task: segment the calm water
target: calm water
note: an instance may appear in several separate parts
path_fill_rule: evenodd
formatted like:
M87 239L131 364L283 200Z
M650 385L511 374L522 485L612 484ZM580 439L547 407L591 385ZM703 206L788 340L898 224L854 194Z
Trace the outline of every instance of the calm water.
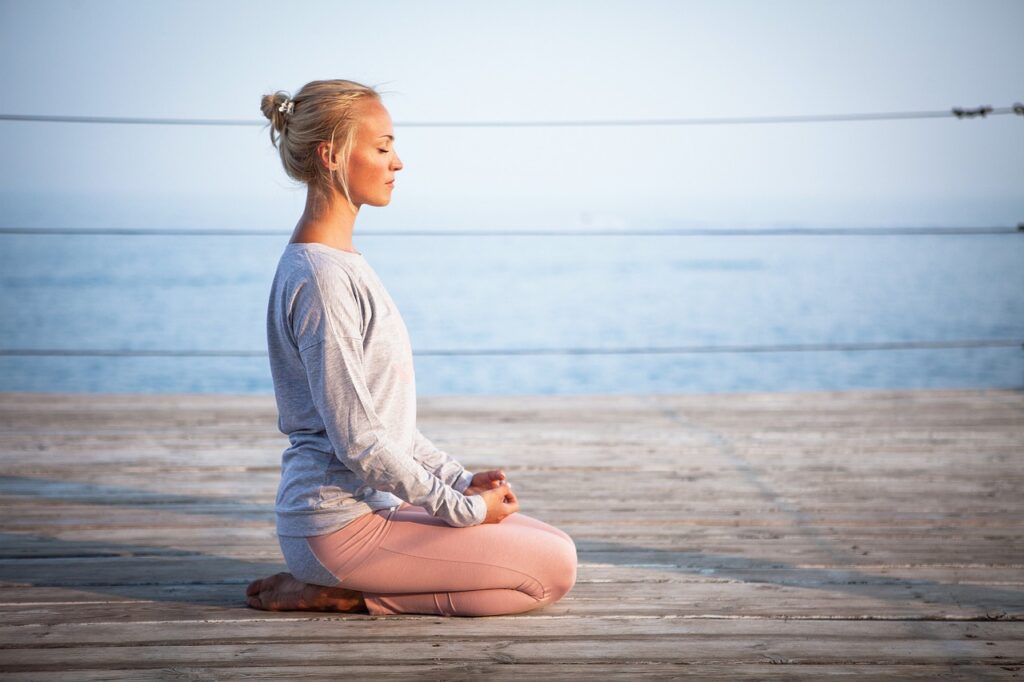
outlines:
M770 391L945 387L1024 387L1024 235L934 236L550 236L486 237L376 236L358 234L355 242L388 287L401 310L413 342L419 394L500 394ZM265 311L269 285L286 237L0 235L0 349L72 349L249 352L243 357L67 357L0 355L0 391L270 393L272 386L265 350ZM457 351L489 349L654 349L667 347L979 340L1017 340L1016 347L829 351L459 355Z

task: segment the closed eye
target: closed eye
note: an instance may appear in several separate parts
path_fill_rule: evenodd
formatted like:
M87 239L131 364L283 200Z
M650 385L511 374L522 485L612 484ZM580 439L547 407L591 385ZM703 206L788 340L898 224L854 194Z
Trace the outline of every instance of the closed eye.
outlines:
M378 151L382 153L386 153L389 151L386 149L382 149L378 148Z

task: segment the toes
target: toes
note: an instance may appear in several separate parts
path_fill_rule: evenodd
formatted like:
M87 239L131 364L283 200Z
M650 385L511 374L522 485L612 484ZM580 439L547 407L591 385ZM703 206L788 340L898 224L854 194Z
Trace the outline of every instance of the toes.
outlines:
M262 583L262 579L257 579L249 584L246 589L246 596L253 596L259 593Z
M264 608L258 596L251 596L246 599L247 605L252 608L257 609L264 609Z

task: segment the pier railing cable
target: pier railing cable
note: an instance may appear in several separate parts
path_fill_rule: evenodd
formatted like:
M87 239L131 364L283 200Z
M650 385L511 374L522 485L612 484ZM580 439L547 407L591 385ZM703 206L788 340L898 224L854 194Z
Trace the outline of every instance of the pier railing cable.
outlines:
M869 235L965 235L1024 233L1024 222L1015 226L938 226L908 227L892 226L872 228L697 228L652 230L648 229L548 229L544 230L528 229L521 230L501 229L457 230L444 229L402 230L377 229L361 237L541 237L555 236L630 237L713 236L788 236ZM0 235L14 234L29 235L197 236L224 236L235 237L250 236L284 237L291 234L290 230L269 229L187 228L80 228L38 227L0 227Z
M867 342L743 345L702 345L655 347L590 348L582 347L544 348L436 349L414 350L413 354L419 356L491 356L588 355L635 355L716 353L847 351L878 351L901 350L1014 347L1024 348L1024 339L974 339L969 340L884 342ZM258 350L87 349L0 349L0 356L13 357L267 357L267 351Z
M725 117L686 117L643 119L545 120L521 121L506 120L474 121L408 121L394 122L396 127L442 128L447 127L461 128L490 127L510 128L517 127L594 127L617 126L695 126L718 125L785 124L954 118L959 119L986 118L992 116L1017 115L1024 116L1024 105L1018 102L1006 107L981 106L976 108L953 107L947 110L938 110L797 115L768 115ZM110 116L50 115L26 114L0 114L0 121L49 123L110 124L188 126L263 126L268 124L267 120L251 119L236 119Z

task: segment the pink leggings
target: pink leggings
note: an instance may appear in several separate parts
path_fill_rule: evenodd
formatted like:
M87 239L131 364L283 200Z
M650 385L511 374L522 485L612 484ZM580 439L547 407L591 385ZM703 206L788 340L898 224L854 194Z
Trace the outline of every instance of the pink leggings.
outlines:
M571 589L576 579L577 558L575 544L567 533L517 511L501 522L461 528L452 527L420 507L405 503L396 510L381 510L364 515L336 532L304 539L317 562L345 588L362 592L371 615L426 614L457 616L483 616L519 613L555 602Z

